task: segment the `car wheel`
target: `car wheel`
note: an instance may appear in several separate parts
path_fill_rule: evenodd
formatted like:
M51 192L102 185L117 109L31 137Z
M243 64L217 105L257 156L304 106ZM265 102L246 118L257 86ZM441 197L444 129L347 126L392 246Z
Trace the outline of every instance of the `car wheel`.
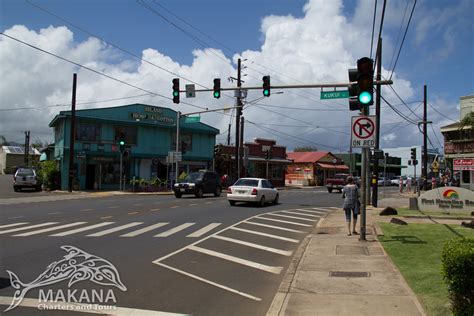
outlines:
M182 194L177 192L175 192L175 197L177 198L181 198L182 196Z
M332 188L327 188L328 192L331 193L332 193Z
M202 198L203 196L203 192L202 188L198 188L195 195L197 198Z
M237 201L231 201L230 199L229 203L231 206L235 206L236 202Z
M221 191L222 191L221 187L217 187L215 193L214 191L214 195L215 197L219 197L221 195Z
M15 187L14 186L14 191L17 192L19 191L19 188Z
M265 205L265 196L262 196L259 202L259 206L262 207L266 206Z
M277 205L279 201L279 194L276 194L275 198L273 202L273 204Z
M42 187L40 186L38 186L35 188L37 192L38 192L42 191Z

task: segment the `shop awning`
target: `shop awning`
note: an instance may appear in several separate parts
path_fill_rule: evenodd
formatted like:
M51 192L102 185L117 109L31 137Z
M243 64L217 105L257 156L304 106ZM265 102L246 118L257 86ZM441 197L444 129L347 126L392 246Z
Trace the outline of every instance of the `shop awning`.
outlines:
M337 165L324 163L317 163L317 166L322 169L332 170L336 170L345 171L349 170L349 167L345 165L341 164Z

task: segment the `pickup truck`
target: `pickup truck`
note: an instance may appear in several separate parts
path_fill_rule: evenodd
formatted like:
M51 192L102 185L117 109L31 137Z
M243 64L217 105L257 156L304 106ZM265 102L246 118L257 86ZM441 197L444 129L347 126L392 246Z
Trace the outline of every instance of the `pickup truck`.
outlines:
M350 174L335 174L334 178L330 178L326 179L326 186L329 193L332 193L333 190L338 190L341 194L343 187L347 184L346 180L349 175Z

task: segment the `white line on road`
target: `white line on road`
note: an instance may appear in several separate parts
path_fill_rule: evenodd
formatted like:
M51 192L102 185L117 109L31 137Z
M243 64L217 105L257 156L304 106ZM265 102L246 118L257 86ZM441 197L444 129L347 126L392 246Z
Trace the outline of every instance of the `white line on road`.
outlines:
M217 235L213 236L213 238L214 238L246 246L278 254L286 256L291 256L293 252L291 251L287 251L270 247L265 246L240 240L223 236Z
M133 222L131 223L119 226L106 230L92 234L86 236L88 237L98 237L113 233L118 231L132 227L143 224L143 222Z
M116 223L114 222L103 222L98 224L97 224L79 228L72 230L67 231L51 235L49 236L58 237L59 237L71 235L76 233L94 229Z
M24 227L11 229L4 231L0 231L0 234L4 234L8 233L13 232L24 230L32 229L34 228L46 226L56 224L58 224L58 222L48 222L46 223L38 224Z
M0 226L0 229L5 228L11 227L18 226L26 224L28 224L28 222L23 222L21 223L16 223L4 225Z
M292 211L280 211L279 213L291 214L303 216L316 218L320 218L322 216L318 215L315 215L304 213Z
M285 215L273 213L274 214L270 214L273 216L277 216L287 218L300 220L312 222L316 221L316 219L311 219L299 217L287 215Z
M331 207L325 208L318 208L314 207L311 209L315 210L324 211L322 212L326 213L332 210L337 209L342 210L342 208L335 208Z
M240 228L236 227L231 227L230 229L257 235L263 236L276 239L282 240L294 243L298 243L299 241L299 240L288 238L270 234L254 231Z
M120 208L120 206L110 206L107 208L111 209Z
M154 208L156 209L152 209L149 211L158 211L161 209L159 208Z
M174 228L156 235L153 237L167 237L171 235L187 228L195 224L196 223L185 223L183 224L178 226Z
M315 210L301 209L295 209L295 211L307 212L308 213L314 214L318 214L322 215L327 214L327 211L319 211Z
M311 225L299 223L288 221L281 220L270 218L259 216L260 217L256 217L259 219L273 221L285 223L293 225L308 227L311 227ZM267 214L270 215L275 215L273 214Z
M158 228L169 224L169 222L161 222L159 223L145 227L141 229L134 231L128 233L120 236L121 237L134 237L147 232Z
M158 261L154 262L155 264L159 265L168 269L184 275L205 283L209 284L227 291L233 293L237 294L250 299L257 301L261 301L261 298L259 298L249 294L231 288L217 283L200 277L195 275L175 268L162 263Z
M243 223L245 224L249 224L254 225L271 228L280 230L292 232L299 233L306 233L303 231L301 231L287 228L278 226L271 225L260 223L247 221Z
M84 212L87 211L92 211L95 209L89 209L91 208L87 209L83 209L79 210Z
M213 202L207 202L204 204L213 204Z
M264 271L275 274L280 274L283 267L274 266L270 266L233 256L207 249L195 246L191 246L187 249L191 250L226 260L239 264L247 266Z
M39 234L46 232L57 230L64 228L66 228L83 224L85 224L88 222L76 222L68 224L52 227L43 229L25 233L13 235L15 237L24 237Z
M221 223L212 223L208 225L186 236L187 237L200 237L206 233L217 227L221 225Z

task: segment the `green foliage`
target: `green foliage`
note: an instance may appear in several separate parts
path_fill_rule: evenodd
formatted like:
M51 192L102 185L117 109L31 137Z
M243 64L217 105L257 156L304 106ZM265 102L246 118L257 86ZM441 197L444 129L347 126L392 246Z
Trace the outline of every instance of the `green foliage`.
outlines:
M474 130L474 112L471 111L471 112L464 117L461 121L460 129L462 129L469 126L472 129L470 130Z
M474 238L455 238L448 241L444 246L442 254L442 269L444 278L448 286L449 295L451 300L451 306L454 315L474 315Z
M45 188L49 190L54 190L58 188L58 185L57 180L59 177L59 173L57 163L56 161L43 161L38 164L38 175Z
M312 152L317 151L319 150L315 147L309 146L301 146L303 147L298 147L294 148L293 152Z
M178 179L179 181L183 181L187 176L188 175L187 173L183 171L179 176Z

